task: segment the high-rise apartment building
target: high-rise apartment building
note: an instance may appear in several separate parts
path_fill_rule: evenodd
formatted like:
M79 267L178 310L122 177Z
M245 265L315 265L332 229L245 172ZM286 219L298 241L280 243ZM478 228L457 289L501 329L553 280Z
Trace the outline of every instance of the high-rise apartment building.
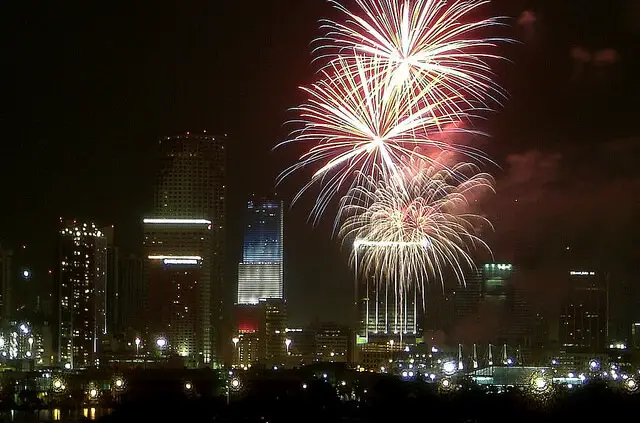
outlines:
M226 136L198 135L187 133L182 135L160 139L161 164L156 186L153 212L144 222L144 246L145 254L144 271L147 311L155 310L158 314L148 313L148 328L151 332L166 331L170 349L179 354L189 357L191 362L200 365L218 364L219 346L217 339L222 328L226 215L225 216ZM182 292L179 300L174 297L178 291Z
M258 304L261 300L284 299L283 254L283 205L281 201L267 200L253 200L248 202L243 251L243 260L238 267L238 290L237 305Z
M11 275L12 251L4 249L0 244L0 317L7 318L11 313Z
M603 275L593 270L578 269L570 271L568 275L569 283L569 291L560 312L559 327L559 338L561 350L566 352L587 353L601 353L605 351L607 340L607 283Z
M93 223L66 222L62 227L59 234L59 268L54 292L57 309L57 335L54 339L57 347L59 364L69 368L80 368L93 366L99 364L98 349L101 337L107 333L107 304L106 300L107 266L107 240L103 232Z

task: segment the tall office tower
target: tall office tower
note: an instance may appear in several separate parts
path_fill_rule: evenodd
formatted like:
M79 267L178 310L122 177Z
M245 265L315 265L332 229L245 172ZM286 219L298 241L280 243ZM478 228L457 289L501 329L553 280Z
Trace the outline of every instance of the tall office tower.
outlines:
M483 281L482 270L479 268L470 270L465 277L465 284L456 287L453 293L454 309L454 333L458 332L459 326L466 326L470 323L479 321L478 311L483 298ZM460 337L456 334L453 340L455 343L464 342L475 342L478 340L468 340Z
M108 333L115 333L118 328L118 323L120 310L119 287L119 250L114 243L114 226L102 228L102 231L106 239L107 247L106 276L106 300L107 330Z
M502 316L502 323L496 341L519 349L522 354L528 356L531 351L534 319L531 307L523 291L522 280L516 281L516 275L523 276L523 269L517 269L513 264L487 263L482 268L483 292L485 301L493 306Z
M118 263L119 267L118 274L118 313L116 321L116 332L134 332L140 336L143 325L144 310L141 306L144 298L143 273L143 259L134 255L130 255L125 257L120 257Z
M163 337L167 342L167 350L186 358L189 365L198 367L212 363L213 346L211 278L213 238L212 221L203 219L150 219L144 219L144 279L147 285L146 300L147 323L146 327L150 338Z
M606 275L608 290L608 318L607 341L609 345L629 345L631 337L631 327L635 320L634 312L638 304L634 304L634 288L632 272L620 266Z
M570 271L568 275L569 281L569 290L566 300L561 309L559 323L559 337L561 349L566 352L587 353L601 353L605 351L607 332L607 287L606 280L603 275L596 271L579 269Z
M260 300L284 299L283 256L283 205L281 201L268 200L248 201L247 210L247 217L244 241L243 260L238 267L238 290L237 305L258 304Z
M508 344L510 348L524 350L528 354L532 343L533 325L533 318L531 308L524 294L521 284L516 281L517 270L513 264L503 263L486 263L476 269L469 271L465 279L465 286L457 287L454 293L454 316L453 343L461 343L469 345L476 343L490 343L498 345Z
M455 294L455 290L446 284L444 287L440 284L432 284L427 287L426 299L425 322L425 341L428 345L435 346L442 346L447 344L448 335L451 331L455 322L455 309L454 304Z
M8 318L11 313L11 265L12 251L4 249L0 244L0 318Z
M68 222L63 224L59 238L59 268L54 293L56 297L57 315L57 346L59 363L65 367L82 368L99 364L98 351L101 336L105 335L107 330L106 317L107 240L103 232L93 223Z
M197 350L197 361L202 364L217 363L219 355L218 332L222 329L226 216L225 201L226 157L225 152L226 136L198 135L187 133L179 136L167 137L160 140L161 164L155 191L154 211L145 225L145 249L149 252L156 251L145 255L185 256L200 257L195 264L171 258L166 263L162 260L146 260L144 275L148 294L151 286L158 286L162 281L148 279L162 265L172 270L186 266L186 273L199 276L189 282L197 284L198 307L189 304L191 312L198 313L198 336L187 343ZM165 296L163 310L168 310L174 299ZM173 279L163 273L162 280ZM184 348L176 343L174 347L180 349ZM181 339L180 343L188 342Z
M280 299L269 299L261 302L261 308L264 313L262 319L263 326L262 329L264 344L264 362L271 365L282 365L285 360L285 356L288 347L286 343L286 327L287 317L285 301Z
M357 344L365 344L370 342L379 343L385 343L391 340L397 343L406 343L413 344L419 341L423 334L422 321L424 316L422 298L418 293L414 285L400 295L391 281L381 281L374 277L369 277L360 281L358 289L359 307L359 324Z

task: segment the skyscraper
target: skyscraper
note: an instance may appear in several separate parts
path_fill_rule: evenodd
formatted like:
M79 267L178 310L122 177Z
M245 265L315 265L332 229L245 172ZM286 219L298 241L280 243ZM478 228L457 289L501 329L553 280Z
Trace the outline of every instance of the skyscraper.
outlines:
M11 262L12 254L10 250L3 249L0 244L0 317L5 318L9 317L11 310L11 297L10 293L11 283Z
M143 280L143 259L134 255L130 255L125 257L120 257L118 263L119 267L118 274L118 313L116 321L116 327L118 332L124 332L132 330L139 331L142 326L141 322L145 313L141 306L144 291Z
M118 323L120 311L119 276L119 250L114 241L114 226L102 228L102 231L106 239L107 254L106 269L106 299L107 329L107 333L114 333L120 329Z
M531 308L524 294L522 284L518 282L517 276L521 277L523 270L510 263L485 263L476 269L472 269L466 274L464 286L458 286L454 292L454 326L451 341L469 345L476 343L491 343L495 345L502 345L506 344L511 348L517 348L521 355L530 351L533 322Z
M107 241L103 232L92 223L66 222L60 230L59 243L59 268L55 291L57 311L57 335L56 339L59 363L66 367L77 368L88 367L98 364L98 347L102 336L106 334L107 328L106 280L107 261Z
M247 203L247 216L243 250L243 260L238 267L238 286L237 305L256 304L262 300L284 299L283 256L283 206L281 201L267 200L252 200Z
M604 276L593 270L578 269L570 271L568 276L570 285L568 294L560 313L560 322L559 330L560 346L563 352L589 353L601 353L605 351L607 338L607 285Z
M185 358L191 367L211 364L213 351L213 341L211 279L212 256L211 251L213 243L212 222L204 219L144 219L144 251L145 257L144 278L147 282L146 311L149 315L146 327L151 343L154 338L163 337L167 342L166 349Z
M226 136L198 135L188 133L182 135L160 139L161 164L156 187L153 213L144 221L144 248L145 252L144 273L146 303L149 310L156 310L160 315L150 315L147 327L153 332L161 330L163 324L173 324L167 332L169 348L199 364L217 363L219 352L216 339L222 326L223 312L222 305L224 281L225 232L225 191L226 161L225 150ZM177 306L174 299L167 294L185 289ZM186 320L179 330L175 327L177 319ZM165 292L167 296L159 296L158 292Z

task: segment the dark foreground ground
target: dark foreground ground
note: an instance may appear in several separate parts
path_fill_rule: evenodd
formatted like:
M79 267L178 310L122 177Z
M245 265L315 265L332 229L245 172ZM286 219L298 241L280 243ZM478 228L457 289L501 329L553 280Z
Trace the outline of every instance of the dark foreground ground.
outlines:
M543 422L640 422L640 394L633 394L602 384L594 383L573 391L558 389L543 395L516 390L502 394L489 393L473 388L450 393L435 392L431 385L387 379L378 381L356 400L348 400L344 395L341 399L337 389L330 384L319 381L301 389L271 381L264 382L230 395L230 405L227 406L226 396L215 398L175 392L171 393L149 387L146 394L127 400L110 415L99 420L105 422L135 421L140 422L253 422L266 423L295 422L380 422L397 423L425 421L508 423Z

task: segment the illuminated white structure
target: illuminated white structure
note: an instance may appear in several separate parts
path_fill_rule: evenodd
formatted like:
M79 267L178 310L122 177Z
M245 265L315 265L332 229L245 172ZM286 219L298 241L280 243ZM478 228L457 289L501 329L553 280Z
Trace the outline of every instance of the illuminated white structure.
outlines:
M82 368L99 364L98 357L100 338L107 333L107 298L106 294L107 270L107 240L103 232L92 223L67 222L60 231L59 254L59 270L55 290L58 321L57 335L58 357L59 364L72 368Z
M212 309L211 274L213 242L211 221L204 219L153 218L144 220L144 278L147 282L146 307L149 316L147 328L149 336L157 336L162 333L163 347L169 353L180 355L185 358L190 366L198 366L210 363L212 359Z
M247 221L244 239L243 260L238 266L238 290L237 305L258 304L260 300L284 299L283 254L283 213L281 201L261 200L259 201L249 201L247 208Z
M240 263L238 267L238 277L239 281L238 288L238 304L258 304L261 299L282 298L282 263Z

